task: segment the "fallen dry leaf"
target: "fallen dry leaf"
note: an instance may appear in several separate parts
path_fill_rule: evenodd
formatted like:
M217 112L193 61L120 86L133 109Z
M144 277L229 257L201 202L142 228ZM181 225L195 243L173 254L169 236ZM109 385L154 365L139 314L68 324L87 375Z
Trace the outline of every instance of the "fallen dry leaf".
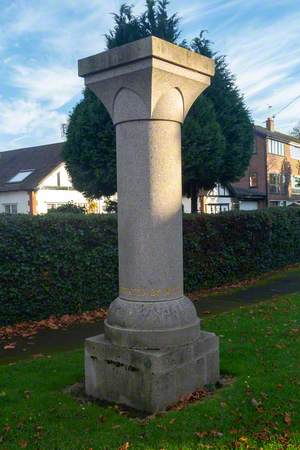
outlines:
M4 346L3 349L6 350L11 350L15 349L16 345L16 342L12 342L14 343L10 343Z
M124 443L121 447L120 446L118 450L128 450L130 445L129 442Z
M25 399L30 399L31 396L31 392L27 390L26 391L25 389L24 394Z
M216 430L211 430L209 434L214 437L222 437L223 435L223 433Z
M260 432L254 433L255 438L262 441L266 441L270 440L270 432L266 429L261 430Z
M22 441L19 441L19 446L22 448L27 448L28 446L28 442L24 440L20 440Z
M292 421L290 414L286 413L285 412L284 418L284 422L289 426L291 425Z
M68 327L76 323L81 323L92 322L98 320L102 320L106 318L107 312L105 309L101 308L101 309L80 314L74 314L72 315L66 314L60 317L51 316L47 319L42 320L38 321L24 322L11 326L0 327L0 340L6 340L11 338L14 336L19 336L23 338L29 338L37 334L40 330L45 329L50 329L55 330Z
M259 405L259 402L254 398L252 398L251 401L252 407L253 405L256 409Z
M32 355L32 358L37 359L45 357L45 355L40 353L38 354L36 354Z
M200 438L201 438L209 436L214 437L222 437L223 435L224 434L216 430L210 430L212 431L196 432L195 435Z
M207 389L203 388L185 396L181 397L177 403L167 408L168 410L172 410L179 411L186 407L189 404L200 400L208 396L209 395L209 391Z
M208 432L204 431L205 432L195 432L195 435L200 438L202 438L208 436Z
M283 445L285 449L288 446L289 442L289 437L288 433L284 433L283 435L278 437L277 439L279 443Z

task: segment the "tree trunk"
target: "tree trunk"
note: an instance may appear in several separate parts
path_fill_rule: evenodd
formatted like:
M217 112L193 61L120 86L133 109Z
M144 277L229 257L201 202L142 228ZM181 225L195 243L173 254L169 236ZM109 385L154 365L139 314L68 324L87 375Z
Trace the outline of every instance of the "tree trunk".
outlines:
M205 213L205 198L207 194L208 191L203 189L201 189L199 194L200 202L200 211L201 213Z
M198 211L198 190L197 188L193 186L191 190L191 212L193 213L197 213Z
M201 213L205 213L205 201L204 203L205 194L202 192L200 195L200 211Z

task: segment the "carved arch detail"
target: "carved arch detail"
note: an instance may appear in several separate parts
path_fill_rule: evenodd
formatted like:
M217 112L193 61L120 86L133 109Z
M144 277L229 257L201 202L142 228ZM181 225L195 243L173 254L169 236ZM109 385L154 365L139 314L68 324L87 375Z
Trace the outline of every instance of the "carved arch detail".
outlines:
M115 124L131 120L145 119L149 117L146 105L142 97L135 91L131 89L126 87L121 87L118 91L115 96L113 102L113 121Z
M184 120L184 99L183 95L181 91L178 87L173 87L166 92L161 95L157 101L154 107L152 115L153 118L156 119L173 120L182 123Z

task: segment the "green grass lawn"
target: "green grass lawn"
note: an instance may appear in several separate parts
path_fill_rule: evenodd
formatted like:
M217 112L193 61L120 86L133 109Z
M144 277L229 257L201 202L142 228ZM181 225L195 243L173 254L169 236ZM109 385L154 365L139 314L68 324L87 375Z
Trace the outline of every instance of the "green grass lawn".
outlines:
M118 410L112 406L100 406L96 404L82 404L64 393L65 387L83 379L83 349L42 359L23 362L9 366L0 366L0 449L7 449L87 449L140 449L192 449L196 448L229 449L236 448L247 449L300 449L300 294L293 294L249 308L243 308L205 320L202 328L218 333L221 341L221 373L235 376L235 382L230 386L216 391L214 395L200 402L192 404L182 411L172 411L145 422L119 414Z

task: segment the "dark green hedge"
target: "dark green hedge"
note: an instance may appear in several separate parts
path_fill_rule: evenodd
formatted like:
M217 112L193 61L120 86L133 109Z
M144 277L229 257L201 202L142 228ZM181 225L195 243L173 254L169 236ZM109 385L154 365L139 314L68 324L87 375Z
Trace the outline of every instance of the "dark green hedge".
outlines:
M24 320L36 320L49 317L51 315L61 315L95 309L110 302L117 294L117 232L116 221L108 218L104 220L96 216L53 214L45 216L36 217L24 216L0 217L0 323L7 324Z
M90 310L109 304L117 295L117 224L114 216L49 215L40 217L20 216L0 216L0 324L8 324L24 320L33 320L45 318L51 315L59 315ZM300 210L295 208L283 208L249 212L231 213L215 216L185 216L184 221L184 256L185 288L187 292L204 287L213 287L251 277L266 271L300 261Z

